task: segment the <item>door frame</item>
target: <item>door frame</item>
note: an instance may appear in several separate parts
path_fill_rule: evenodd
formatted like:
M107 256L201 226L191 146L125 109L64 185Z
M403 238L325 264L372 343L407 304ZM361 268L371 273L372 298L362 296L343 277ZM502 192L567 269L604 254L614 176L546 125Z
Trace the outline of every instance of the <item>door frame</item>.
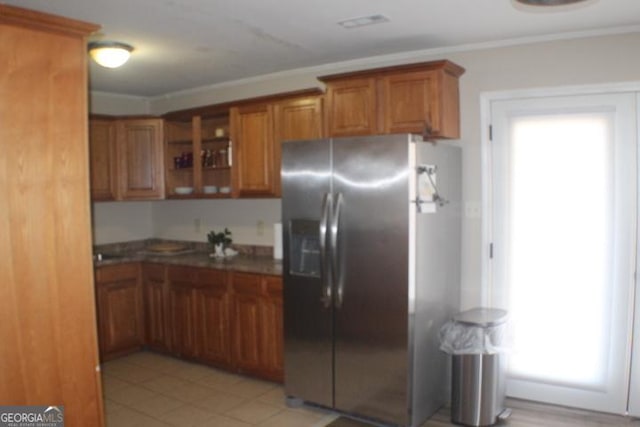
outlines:
M493 279L493 264L491 260L493 232L492 225L493 210L492 206L493 192L492 172L493 168L491 148L492 140L492 125L491 108L493 102L533 98L565 96L604 95L609 94L636 93L636 190L637 210L640 210L640 82L630 82L535 88L484 92L480 93L481 155L481 204L483 213L481 227L481 287L479 304L490 307L499 302L495 291L492 287ZM637 220L635 228L635 252L632 256L635 262L634 284L630 290L630 310L629 319L632 335L630 355L628 355L627 378L628 383L626 412L624 414L640 415L640 387L633 387L634 382L640 382L640 283L637 277L637 269L640 264L640 214L636 211Z

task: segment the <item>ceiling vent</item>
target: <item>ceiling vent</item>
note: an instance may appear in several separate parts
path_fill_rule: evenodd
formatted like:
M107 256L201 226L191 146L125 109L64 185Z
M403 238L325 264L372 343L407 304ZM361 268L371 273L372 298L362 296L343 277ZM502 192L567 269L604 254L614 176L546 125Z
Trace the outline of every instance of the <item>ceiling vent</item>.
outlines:
M369 16L354 18L338 22L338 26L339 25L346 29L350 29L369 25L378 24L391 21L390 19L383 15L378 14Z
M567 5L584 1L586 0L515 0L518 2L526 5L537 6L558 6Z

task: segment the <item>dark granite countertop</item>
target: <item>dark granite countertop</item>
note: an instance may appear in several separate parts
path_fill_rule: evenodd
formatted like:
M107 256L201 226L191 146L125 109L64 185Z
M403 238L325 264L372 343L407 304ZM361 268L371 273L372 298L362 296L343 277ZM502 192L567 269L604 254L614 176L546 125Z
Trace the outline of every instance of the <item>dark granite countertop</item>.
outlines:
M145 251L145 246L159 241L156 238L140 242L129 242L121 244L100 245L94 248L94 253L106 254L104 259L94 261L94 266L98 267L133 262L150 262L171 265L178 265L209 268L270 275L282 275L282 262L275 259L266 251L248 247L236 247L239 253L235 256L223 259L209 257L209 250L199 244L189 244L188 249L178 254L155 254Z

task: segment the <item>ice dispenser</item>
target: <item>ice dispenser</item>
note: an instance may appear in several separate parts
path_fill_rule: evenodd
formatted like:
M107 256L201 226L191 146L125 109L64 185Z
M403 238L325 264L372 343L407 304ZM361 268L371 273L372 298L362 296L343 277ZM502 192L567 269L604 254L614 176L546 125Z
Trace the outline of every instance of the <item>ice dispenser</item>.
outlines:
M289 224L290 230L289 234L290 238L289 246L290 250L290 255L289 274L294 275L320 278L321 270L319 233L319 221L315 220L297 219L292 219Z

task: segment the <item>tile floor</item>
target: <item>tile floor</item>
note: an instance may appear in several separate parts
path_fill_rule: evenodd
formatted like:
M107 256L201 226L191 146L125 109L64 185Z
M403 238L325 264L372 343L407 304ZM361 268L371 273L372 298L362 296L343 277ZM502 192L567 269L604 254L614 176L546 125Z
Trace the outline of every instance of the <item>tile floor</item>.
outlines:
M311 407L292 409L285 406L282 385L232 374L224 371L149 352L139 352L107 363L102 366L102 375L105 403L106 427L163 427L167 426L188 427L248 427L252 426L273 427L323 427L337 419L338 414ZM640 420L631 418L597 413L529 402L507 399L507 407L514 409L511 417L501 425L516 427L587 427L617 426L626 427L640 427ZM449 408L443 408L430 419L421 427L451 427Z
M335 414L315 408L290 409L285 405L282 387L277 384L231 374L224 371L148 352L140 352L105 363L102 367L102 379L104 392L106 427L160 427L164 426L235 427L261 426L266 427L322 427L337 418Z

